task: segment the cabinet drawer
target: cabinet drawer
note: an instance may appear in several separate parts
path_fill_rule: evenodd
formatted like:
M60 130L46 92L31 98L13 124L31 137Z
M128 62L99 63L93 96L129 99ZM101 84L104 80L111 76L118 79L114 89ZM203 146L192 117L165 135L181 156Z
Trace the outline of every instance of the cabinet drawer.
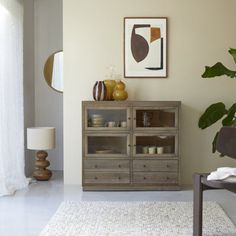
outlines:
M176 160L152 160L148 159L150 160L134 160L133 163L133 170L136 171L158 171L177 172L178 168L178 161Z
M87 184L96 184L94 183L103 184L117 184L122 183L122 184L126 183L130 183L130 178L129 173L108 172L107 172L85 172L84 177L84 183Z
M84 160L84 169L88 171L127 171L127 172L129 171L129 167L130 165L128 160Z
M133 177L133 182L136 183L146 183L155 184L153 183L160 184L177 184L178 182L178 177L177 173L165 172L153 172L149 173L143 172L134 172Z

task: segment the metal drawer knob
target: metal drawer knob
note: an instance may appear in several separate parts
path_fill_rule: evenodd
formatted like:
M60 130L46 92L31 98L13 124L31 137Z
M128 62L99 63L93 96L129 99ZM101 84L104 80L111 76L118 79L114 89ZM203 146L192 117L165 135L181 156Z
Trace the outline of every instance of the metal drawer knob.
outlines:
M121 178L119 175L118 179L120 180Z
M146 177L143 177L144 180L146 180Z
M99 166L96 165L93 167L97 168Z
M165 166L168 168L170 168L170 165L168 164Z
M94 179L97 180L98 179L95 175Z
M121 168L121 165L119 163L118 167Z
M166 179L169 180L170 179L167 175Z
M144 168L146 168L146 165L143 165Z

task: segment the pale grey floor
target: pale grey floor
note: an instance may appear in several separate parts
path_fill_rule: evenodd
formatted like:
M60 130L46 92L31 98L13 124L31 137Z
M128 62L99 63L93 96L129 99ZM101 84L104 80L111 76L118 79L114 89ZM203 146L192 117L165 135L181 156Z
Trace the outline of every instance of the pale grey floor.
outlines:
M55 212L61 202L65 200L81 201L192 201L192 190L176 191L150 191L144 192L140 191L136 192L83 192L79 186L63 186L62 175L61 173L57 172L49 182L39 182L31 184L27 189L19 191L13 196L0 198L0 236L36 236L47 223L50 218ZM211 201L217 201L223 208L236 225L236 194L221 190L211 190L204 193L204 200Z

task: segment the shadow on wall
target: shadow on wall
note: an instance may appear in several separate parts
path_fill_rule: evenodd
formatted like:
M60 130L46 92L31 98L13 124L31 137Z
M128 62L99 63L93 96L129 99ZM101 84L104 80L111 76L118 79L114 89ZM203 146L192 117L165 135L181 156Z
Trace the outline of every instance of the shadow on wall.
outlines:
M211 153L209 147L211 147L210 143L205 134L202 130L198 128L198 120L202 112L193 107L183 103L181 106L180 123L180 148L181 162L182 184L192 184L192 174L200 170L205 169L205 157Z
M194 172L205 172L207 173L212 171L219 167L226 166L235 166L235 160L226 157L222 158L219 157L219 153L212 154L212 142L216 132L219 130L220 124L216 124L209 128L205 130L201 130L198 126L198 121L203 111L195 108L184 103L181 106L180 123L180 146L181 168L181 172L182 174L181 179L182 184L187 185L192 184L192 176Z

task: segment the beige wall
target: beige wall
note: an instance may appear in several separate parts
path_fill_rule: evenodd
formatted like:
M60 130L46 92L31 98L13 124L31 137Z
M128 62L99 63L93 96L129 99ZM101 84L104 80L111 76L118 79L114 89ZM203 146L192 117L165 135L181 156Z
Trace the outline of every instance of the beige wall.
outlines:
M34 100L34 1L30 0L24 0L24 38L23 42L24 50L24 122L25 132L27 127L31 127L34 126L35 115L34 112L35 105ZM27 144L26 139L26 131L25 133L25 172L27 176L31 176L34 166L34 152L26 148Z
M51 53L62 49L62 0L24 0L24 120L25 132L27 127L38 126L55 126L57 131L56 135L57 142L56 149L49 151L49 159L51 163L50 169L57 170L63 170L63 99L63 95L49 88L44 80L43 71L44 64L47 58ZM35 157L34 151L28 150L26 147L26 131L25 133L25 172L27 176L31 175L34 167Z
M48 151L48 158L51 164L50 167L51 170L63 170L63 94L55 91L48 86L43 76L44 65L48 57L55 52L63 49L62 30L63 30L62 23L62 0L34 0L35 4L35 126L51 126L56 127L56 148Z
M116 65L118 72L122 73L123 69L123 17L128 16L166 16L169 20L169 75L168 79L125 79L129 93L129 100L182 100L181 123L181 135L180 139L182 176L183 184L190 184L192 173L196 171L204 172L213 170L218 166L236 165L233 161L226 158L221 159L216 155L211 154L211 142L217 127L216 126L204 131L200 130L197 126L198 119L203 110L211 103L218 101L223 101L230 106L235 100L236 80L218 78L211 80L202 80L201 76L205 65L210 65L219 60L231 67L235 65L227 53L228 47L236 47L236 33L235 28L236 16L235 12L236 6L236 0L197 0L152 0L146 1L142 0L65 0L64 5L64 46L65 56L64 71L65 81L64 104L64 171L66 184L76 184L81 183L81 100L92 100L92 87L96 80L104 80L107 66L111 64Z

